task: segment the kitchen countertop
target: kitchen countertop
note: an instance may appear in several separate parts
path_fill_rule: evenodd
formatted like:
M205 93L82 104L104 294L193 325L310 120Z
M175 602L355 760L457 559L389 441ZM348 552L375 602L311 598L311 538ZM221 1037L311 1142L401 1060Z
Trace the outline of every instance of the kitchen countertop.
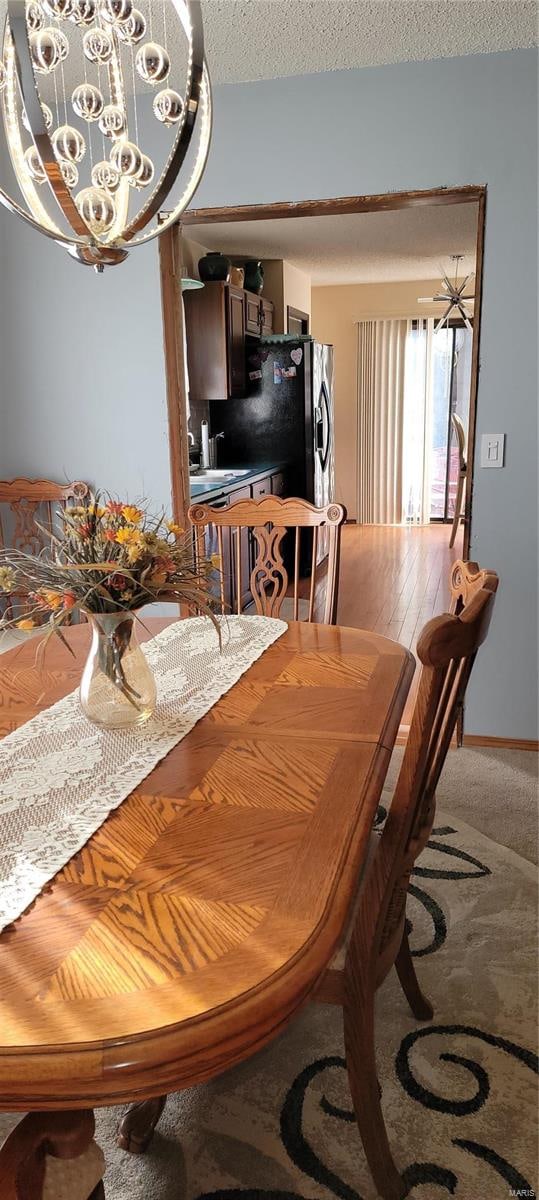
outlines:
M250 466L246 463L236 466L222 467L223 472L241 470L247 472L238 478L232 478L228 481L223 479L212 481L198 479L196 474L190 475L190 493L191 501L206 501L213 502L234 491L258 480L282 470L289 464L285 462L265 462Z

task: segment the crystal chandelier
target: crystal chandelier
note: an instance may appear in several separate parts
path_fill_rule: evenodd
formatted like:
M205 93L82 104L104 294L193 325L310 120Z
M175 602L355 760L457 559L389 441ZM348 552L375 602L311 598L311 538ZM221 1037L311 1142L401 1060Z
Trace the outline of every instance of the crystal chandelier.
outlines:
M98 0L8 0L0 65L0 94L5 136L21 200L15 200L0 188L0 202L35 228L67 249L75 259L100 271L125 259L130 248L147 242L175 222L188 205L201 178L207 158L211 131L211 91L204 59L202 18L199 0L135 0ZM164 218L158 214L167 196L170 206Z

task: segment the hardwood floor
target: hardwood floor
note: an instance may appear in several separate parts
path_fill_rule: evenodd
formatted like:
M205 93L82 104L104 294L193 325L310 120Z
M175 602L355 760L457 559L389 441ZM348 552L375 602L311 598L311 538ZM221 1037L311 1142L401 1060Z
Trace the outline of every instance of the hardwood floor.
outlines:
M359 526L350 524L344 527L342 534L339 598L337 620L339 624L376 632L401 643L415 652L416 641L420 631L430 618L447 610L449 599L448 579L450 566L462 553L462 525L459 531L453 549L449 549L450 525L437 524L412 529L398 526ZM403 724L407 726L419 675L417 670L403 717Z

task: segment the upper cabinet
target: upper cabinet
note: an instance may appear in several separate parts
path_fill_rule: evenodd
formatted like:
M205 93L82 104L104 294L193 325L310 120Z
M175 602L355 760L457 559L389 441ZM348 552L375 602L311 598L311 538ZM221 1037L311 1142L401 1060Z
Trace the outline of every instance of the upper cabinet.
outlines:
M257 336L273 332L273 304L268 300L228 284L215 282L207 284L202 289L185 292L184 297L190 396L195 400L208 400L241 397L246 394L247 379L246 366L246 336Z

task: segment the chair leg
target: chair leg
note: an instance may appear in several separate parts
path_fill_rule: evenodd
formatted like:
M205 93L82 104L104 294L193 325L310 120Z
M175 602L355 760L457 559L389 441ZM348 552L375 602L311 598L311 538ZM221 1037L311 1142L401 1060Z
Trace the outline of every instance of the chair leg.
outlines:
M132 1105L122 1119L118 1128L117 1143L119 1147L128 1152L135 1154L141 1154L146 1151L152 1139L157 1124L166 1104L167 1096L165 1095Z
M379 1194L385 1200L402 1200L406 1190L405 1184L392 1158L380 1102L380 1094L376 1070L374 1039L374 989L362 995L347 971L346 997L343 1010L346 1059L350 1090L357 1122L369 1168Z
M413 1014L418 1020L427 1021L433 1019L434 1011L432 1005L422 993L411 954L407 932L404 928L401 944L395 962L396 969L401 986Z
M465 477L464 475L459 475L457 489L455 504L455 509L449 544L449 548L453 548L461 518L462 500L464 487Z

